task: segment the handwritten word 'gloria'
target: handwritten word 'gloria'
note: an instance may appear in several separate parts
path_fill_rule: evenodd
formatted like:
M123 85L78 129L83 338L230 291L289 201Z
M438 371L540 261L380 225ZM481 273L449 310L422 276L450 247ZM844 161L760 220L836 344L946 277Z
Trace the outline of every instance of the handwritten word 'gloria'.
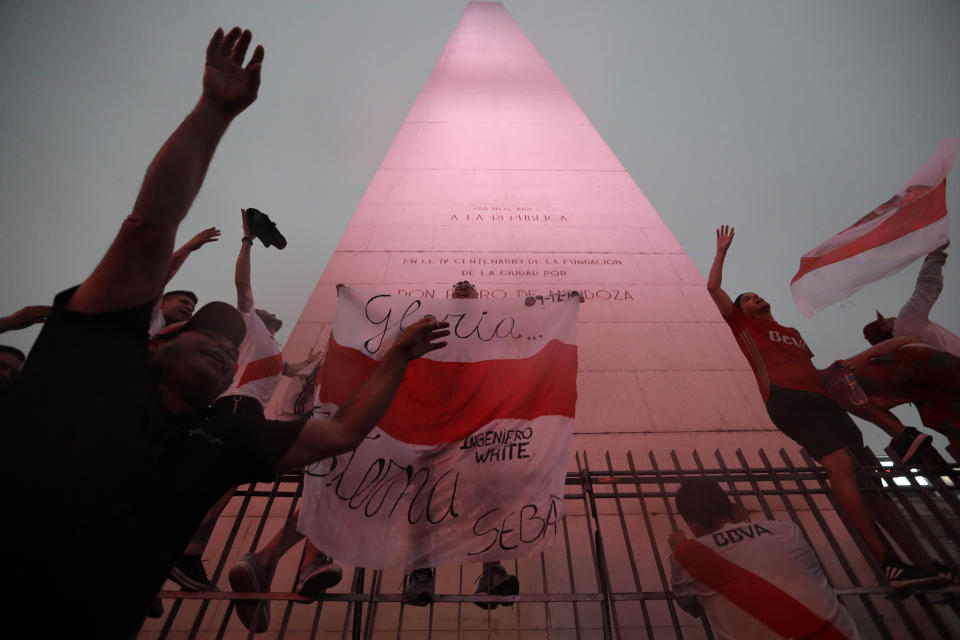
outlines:
M488 311L477 313L449 313L436 320L450 323L451 338L467 339L475 336L479 341L488 342L495 339L519 339L524 336L516 331L516 320L510 316L502 317L494 324L493 319L487 317ZM417 313L422 305L421 300L412 300L397 322L391 322L393 309L388 309L384 312L378 312L371 307L379 298L391 298L391 294L377 294L368 299L364 306L364 317L374 326L378 328L375 335L363 342L364 349L371 354L377 353L382 346L384 339L389 331L395 328L401 333L406 327L421 319Z
M522 544L531 544L549 535L556 535L559 516L558 504L564 498L550 493L548 504L525 504L520 509L508 511L499 507L488 510L475 521L473 529L474 534L484 546L475 551L468 552L468 555L477 555L485 552L496 546L503 550L508 551L516 548Z

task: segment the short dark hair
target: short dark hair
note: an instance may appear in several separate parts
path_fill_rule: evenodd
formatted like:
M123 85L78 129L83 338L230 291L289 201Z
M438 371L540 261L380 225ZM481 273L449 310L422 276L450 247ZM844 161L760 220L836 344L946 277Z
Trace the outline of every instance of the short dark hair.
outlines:
M735 299L733 303L736 307L742 311L741 300L744 295L746 295L746 292L738 295Z
M4 345L0 345L0 352L10 353L18 357L21 361L25 361L26 357L24 353L19 349L12 346Z
M167 297L176 295L185 296L189 298L193 301L195 305L198 303L198 298L194 292L186 290L171 290L173 291L168 291L163 294L162 299L166 299Z
M689 523L696 523L706 527L710 527L720 521L734 518L734 507L721 488L714 480L704 477L699 477L685 480L678 491L676 497L677 508L684 519Z

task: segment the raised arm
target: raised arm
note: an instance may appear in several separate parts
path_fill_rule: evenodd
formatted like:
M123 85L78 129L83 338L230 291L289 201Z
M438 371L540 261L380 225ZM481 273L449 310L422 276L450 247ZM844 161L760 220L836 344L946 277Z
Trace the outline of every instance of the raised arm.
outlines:
M253 307L254 302L251 283L251 254L253 242L253 237L249 230L246 215L246 210L241 209L243 230L243 235L235 269L235 282L237 293L237 308L243 313L249 312Z
M217 241L221 234L220 230L215 227L210 227L200 232L174 252L169 265L166 277L160 292L175 275L191 253L208 243Z
M51 306L28 306L19 310L8 316L0 318L0 333L12 330L16 330L25 328L37 323L40 323L45 321L51 310Z
M908 335L921 329L927 323L931 309L937 300L943 288L942 268L945 263L947 255L945 251L949 242L926 256L919 272L914 291L909 299L900 310L895 321L894 328L895 335Z
M231 121L256 99L264 50L258 45L246 67L243 63L252 35L235 27L225 36L221 28L216 31L207 48L202 95L196 106L162 146L147 171L132 212L125 220L112 244L94 271L81 285L68 304L69 309L92 313L123 309L153 300L163 285L170 264L176 232L200 188L216 147Z
M398 389L408 364L412 360L433 350L441 348L447 344L439 340L449 334L448 323L439 323L434 319L424 319L410 326L389 350L377 367L348 401L329 419L313 418L306 423L297 439L277 465L277 472L294 469L356 448L385 415Z
M716 230L717 242L716 254L710 270L707 282L707 288L716 305L724 318L729 318L733 311L733 304L729 296L721 287L723 266L727 252L732 242L735 232L732 226L723 225Z

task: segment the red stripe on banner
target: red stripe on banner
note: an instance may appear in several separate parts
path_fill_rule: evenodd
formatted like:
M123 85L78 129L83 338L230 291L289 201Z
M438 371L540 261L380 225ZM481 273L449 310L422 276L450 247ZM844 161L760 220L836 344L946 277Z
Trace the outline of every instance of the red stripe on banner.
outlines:
M412 444L434 444L455 442L497 419L517 419L528 420L547 415L574 416L576 397L577 346L551 339L536 355L521 359L502 359L473 362L440 362L419 358L409 364L397 395L379 426L394 438ZM331 334L320 394L321 401L342 405L372 372L378 362L355 349L338 345Z
M278 353L274 355L251 362L247 364L237 385L239 387L247 383L266 378L282 373L283 364L282 355Z
M947 181L943 180L937 187L916 200L909 202L875 229L821 256L801 257L799 270L792 280L791 284L813 270L845 260L865 251L888 243L913 232L928 226L947 215L945 195Z
M688 539L673 549L673 553L678 562L697 580L716 591L769 628L783 637L823 640L843 640L847 637L834 626L777 586L723 557L699 541Z

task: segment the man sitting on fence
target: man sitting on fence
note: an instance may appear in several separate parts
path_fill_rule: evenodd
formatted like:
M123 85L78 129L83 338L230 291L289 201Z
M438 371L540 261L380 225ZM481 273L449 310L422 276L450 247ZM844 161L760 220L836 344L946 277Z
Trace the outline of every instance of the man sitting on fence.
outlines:
M711 625L721 638L750 638L756 640L768 638L859 638L855 623L831 589L814 552L807 543L800 528L792 522L778 521L750 522L741 508L731 503L717 483L707 478L693 478L683 483L676 496L677 509L696 538L691 540L681 531L674 531L667 540L673 551L671 562L673 591L680 606L697 618L706 613Z

